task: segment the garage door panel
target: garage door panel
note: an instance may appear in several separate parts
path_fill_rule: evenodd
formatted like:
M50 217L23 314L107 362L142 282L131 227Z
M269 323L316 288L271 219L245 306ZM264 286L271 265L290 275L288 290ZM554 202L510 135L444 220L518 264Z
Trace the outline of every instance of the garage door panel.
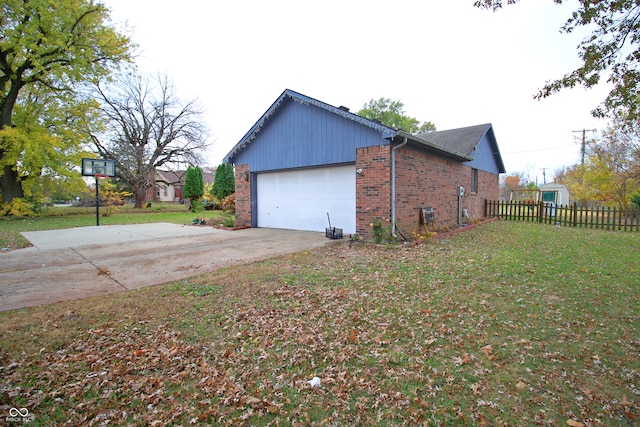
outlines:
M292 229L322 232L328 226L327 211L331 216L332 225L343 229L345 233L355 233L355 165L346 166L266 173L259 174L257 178L257 188L258 222L259 227Z

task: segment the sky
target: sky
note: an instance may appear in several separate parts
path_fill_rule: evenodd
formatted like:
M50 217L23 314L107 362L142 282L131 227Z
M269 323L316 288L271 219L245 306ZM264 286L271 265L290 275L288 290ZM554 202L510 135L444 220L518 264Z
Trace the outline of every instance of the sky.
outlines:
M536 183L551 182L554 171L580 162L580 145L583 129L602 131L607 121L594 119L589 112L603 101L609 89L604 85L588 90L577 87L538 101L533 97L546 82L559 78L581 65L577 46L587 32L560 33L560 27L577 7L577 1L571 0L557 6L552 0L525 0L496 12L474 8L472 0L340 0L309 1L295 0L229 0L102 0L111 10L112 23L130 36L139 47L136 62L141 73L166 74L184 100L197 99L205 111L204 120L209 129L211 146L205 158L208 166L216 166L286 88L335 106L345 106L356 112L372 99L387 98L403 102L406 115L431 122L440 130L492 123L507 174L520 172Z

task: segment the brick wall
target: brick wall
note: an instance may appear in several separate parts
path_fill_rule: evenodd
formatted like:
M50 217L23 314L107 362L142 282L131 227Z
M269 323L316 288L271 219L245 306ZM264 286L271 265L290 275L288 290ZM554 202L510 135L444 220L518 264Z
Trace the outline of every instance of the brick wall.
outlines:
M467 209L470 219L483 217L484 200L497 198L499 186L498 175L478 170L478 194L471 193L472 169L456 161L425 152L409 146L403 146L396 151L396 224L401 233L407 236L425 231L421 223L420 212L421 207L433 207L435 214L435 228L439 229L448 226L455 226L458 222L458 187L465 187L465 196L461 199L463 209ZM357 233L366 238L372 238L370 225L372 215L378 218L389 218L391 214L391 147L387 146L363 148L357 151L356 169L363 168L363 174L357 176L356 189ZM433 226L429 225L426 230L433 230Z
M420 221L420 208L425 207L433 207L435 215L435 229L457 224L458 202L458 188L461 184L466 187L470 174L467 168L457 161L441 157L415 149L408 145L397 150L396 155L396 211L397 225L401 232L406 235L415 232L419 233L424 231L424 227ZM433 230L433 226L429 224L426 230Z
M235 185L236 207L236 227L252 227L252 214L251 191L251 179L246 180L249 175L249 166L245 164L235 166Z
M360 148L356 150L356 170L362 169L362 173L356 175L356 234L371 239L372 233L370 224L373 218L390 218L391 214L390 208L391 192L391 178L390 145Z
M469 219L471 220L484 217L484 208L485 200L497 200L499 197L499 175L479 170L478 173L478 190L476 194L471 193L471 168L464 167L468 170L468 185L464 185L467 190L464 198L463 199L463 208L468 209Z

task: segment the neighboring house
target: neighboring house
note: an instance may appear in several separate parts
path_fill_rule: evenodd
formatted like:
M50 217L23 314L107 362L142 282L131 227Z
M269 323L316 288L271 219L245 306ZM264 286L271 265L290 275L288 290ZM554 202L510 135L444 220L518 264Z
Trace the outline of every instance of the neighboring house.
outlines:
M186 170L180 171L168 171L155 169L154 174L154 197L149 199L155 201L181 203L184 201L182 194L186 174ZM214 182L216 174L203 171L203 179L205 186Z
M342 228L344 233L371 237L370 225L375 218L387 221L405 235L422 231L421 208L434 208L436 228L457 225L463 210L472 219L484 216L484 200L498 200L499 174L505 171L491 124L415 136L354 114L344 107L338 108L290 90L285 90L239 142L225 157L225 161L235 164L236 182L236 226L245 226L305 230L322 232L328 225L328 213L333 227ZM464 196L459 197L460 186L465 188Z

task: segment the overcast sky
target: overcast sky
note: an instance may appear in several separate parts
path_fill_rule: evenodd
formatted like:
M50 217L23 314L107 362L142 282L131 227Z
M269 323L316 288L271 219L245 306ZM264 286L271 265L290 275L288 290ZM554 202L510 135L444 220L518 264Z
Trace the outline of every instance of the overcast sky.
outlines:
M349 107L354 113L372 99L384 97L403 102L406 115L433 122L439 131L492 122L507 173L524 172L533 180L543 182L543 168L547 168L547 183L554 170L579 162L581 129L602 129L607 123L593 118L589 113L604 99L608 88L566 90L540 102L532 98L546 81L556 79L580 65L576 47L585 33L561 34L558 30L578 4L573 0L559 6L551 0L523 0L496 13L473 8L473 0L385 0L263 1L173 0L103 0L111 9L115 24L128 27L127 31L139 46L138 66L142 72L166 73L184 99L198 98L205 110L212 143L206 163L215 167L285 89L290 89L332 105Z

